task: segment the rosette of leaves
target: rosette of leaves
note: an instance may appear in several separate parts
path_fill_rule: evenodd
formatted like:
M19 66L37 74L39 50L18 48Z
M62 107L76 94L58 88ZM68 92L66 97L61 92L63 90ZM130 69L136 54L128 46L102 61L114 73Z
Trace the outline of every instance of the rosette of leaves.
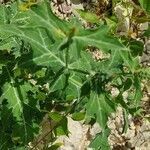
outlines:
M94 140L90 146L99 149L110 149L107 140L109 133L107 125L108 116L113 112L118 104L125 108L127 112L133 113L133 110L137 110L141 96L140 85L140 81L134 72L139 66L136 57L132 57L130 49L122 44L120 40L109 34L109 26L102 24L92 29L84 29L79 21L75 17L69 22L59 19L51 12L50 3L46 0L42 0L29 4L29 2L21 3L14 2L8 6L9 5L1 5L0 8L0 59L0 86L0 124L1 128L0 139L0 143L1 149L25 147L34 137L38 132L40 122L44 113L42 113L51 111L51 107L54 103L68 105L72 109L66 109L67 113L73 113L83 111L85 111L85 118L87 122L91 123L91 120L98 122L102 129L102 131ZM95 47L105 53L110 55L110 57L97 62L86 49L89 46ZM132 100L126 102L123 100L122 93L131 88L135 88L136 92L133 95ZM106 87L110 84L116 86L120 92L115 101L110 92ZM45 90L41 87L48 82L48 88Z

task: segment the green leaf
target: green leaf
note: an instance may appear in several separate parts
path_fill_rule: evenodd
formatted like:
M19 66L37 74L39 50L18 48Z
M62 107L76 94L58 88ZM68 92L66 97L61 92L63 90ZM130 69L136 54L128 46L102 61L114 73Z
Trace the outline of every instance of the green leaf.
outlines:
M127 78L124 84L124 91L128 90L128 88L129 90L132 85L132 80L129 78Z
M40 78L44 77L46 72L46 68L42 68L42 69L37 71L35 74L38 78Z
M4 4L1 4L0 15L0 23L8 23L8 11L9 9L7 7L6 8Z
M150 12L150 5L149 0L139 0L139 2L142 8L145 9L149 14Z
M68 121L66 117L62 117L64 118L62 119L54 130L55 135L58 136L64 135L68 135L69 131L68 130Z
M13 2L8 5L0 5L0 79L0 126L2 130L0 145L2 144L2 149L6 149L11 148L18 149L32 141L34 137L38 132L40 122L44 114L38 110L42 108L42 112L47 112L57 110L57 112L52 112L47 115L56 123L56 128L52 131L56 136L63 135L68 135L67 121L67 117L60 113L67 111L71 106L71 112L74 119L79 120L84 119L84 113L80 113L86 108L85 118L88 120L96 120L102 128L102 133L97 136L91 145L97 149L108 149L108 144L107 140L108 134L107 121L110 114L115 111L116 105L105 88L111 83L113 79L117 80L121 80L117 85L120 93L115 102L121 104L121 106L128 110L128 107L135 105L131 108L139 107L139 101L141 97L140 84L140 80L138 76L136 78L136 69L140 67L137 60L131 56L139 55L134 50L141 50L141 44L131 43L130 49L122 44L122 41L110 34L111 21L107 20L108 25L98 25L92 29L86 29L82 27L82 23L72 20L67 22L58 18L53 14L48 0L41 0L36 3L27 5L29 3ZM122 96L122 90L129 90L133 85L136 90L135 99L127 105ZM91 54L91 49L95 49L109 56L99 61L93 59ZM95 23L98 18L93 13L88 13L85 17ZM124 77L124 72L126 68L129 77ZM44 87L45 83L50 86L45 91ZM24 11L20 10L20 6L25 6ZM127 80L123 82L122 78ZM31 85L33 81L36 83ZM119 90L119 87L124 88Z
M51 112L50 111L49 116L53 121L58 122L62 120L63 118L63 116L57 112Z
M99 22L99 17L94 13L90 12L77 9L76 11L79 13L80 17L88 22L93 23L99 23L100 21Z
M139 107L142 96L141 83L140 79L136 76L135 75L134 81L135 91L136 89L135 94L134 100L135 104L135 106L138 110L138 106Z
M94 92L92 92L90 96L90 98L86 106L86 117L89 118L95 118L96 115L96 120L99 124L102 129L105 129L107 125L108 116L114 111L114 109L115 105L104 95L106 94L101 93L103 94L98 94Z
M3 93L0 97L0 104L1 104L5 101L7 101L8 104L7 105L8 109L11 109L10 115L12 113L13 118L14 116L15 122L12 128L13 128L12 138L14 142L24 143L28 143L29 141L33 139L34 135L38 133L39 128L37 125L37 123L34 117L35 113L37 116L39 113L38 109L36 108L36 104L35 100L28 97L28 92L30 91L34 91L34 89L29 83L19 84L17 80L15 80L12 78L10 70L7 68L6 67L7 72L10 82L6 82L2 87ZM29 117L30 114L30 119ZM39 118L40 120L40 115ZM32 99L32 103L31 101Z
M122 133L126 133L129 127L129 123L127 122L129 122L128 119L128 113L124 108L123 110L123 114L124 122L123 129Z
M128 53L130 51L126 47L121 44L117 39L112 37L108 33L109 29L106 25L101 26L96 29L92 30L85 30L78 25L79 24L70 23L60 20L55 16L53 14L49 8L49 4L46 2L39 2L36 7L33 7L27 11L17 14L13 20L11 24L0 24L0 33L5 33L23 38L25 40L30 43L33 51L31 58L25 60L23 59L20 65L26 65L32 62L41 65L51 65L58 70L66 64L65 56L65 52L61 52L61 56L59 49L61 49L63 45L67 44L71 32L73 41L70 47L69 55L78 61L74 56L80 56L79 54L83 48L87 47L88 45L96 47L100 49L105 52L112 51L112 54L115 54L112 61L120 57L124 60L124 53ZM24 24L20 24L19 20L26 20ZM71 55L76 52L79 55ZM67 67L72 68L71 64ZM24 16L29 16L27 17Z
M1 126L0 139L0 149L7 149L8 147L11 148L13 147L13 143L10 136L11 132L10 134L13 124L14 124L14 120L13 116L11 112L13 110L6 108L8 107L5 106L1 107L0 116L1 123L0 128Z
M143 52L144 46L144 45L141 41L133 40L130 42L130 47L132 56L136 57L136 56L140 55L141 56Z
M110 150L110 147L108 143L108 139L107 139L110 133L110 129L107 128L105 131L98 134L96 136L92 141L89 146L89 147L94 149L97 150Z
M41 92L39 91L36 98L39 100L44 101L46 98L46 94L43 92Z
M9 104L9 108L13 108L12 113L13 111L14 118L15 116L17 120L20 120L22 118L21 114L23 114L23 109L21 100L19 95L18 92L17 88L13 85L14 83L13 79L11 79L12 84L10 83L6 83L3 88L3 93L0 98L1 101L5 99L7 99Z
M12 137L13 142L17 144L17 143L22 144L28 144L28 142L29 142L33 139L36 134L37 136L39 132L39 128L38 124L34 123L27 124L26 122L26 126L24 126L21 124L16 124L13 126L13 130Z
M85 113L83 112L79 112L77 113L73 113L72 115L72 119L76 121L80 121L84 119L85 115Z
M147 37L149 37L150 35L150 26L144 33L143 35Z

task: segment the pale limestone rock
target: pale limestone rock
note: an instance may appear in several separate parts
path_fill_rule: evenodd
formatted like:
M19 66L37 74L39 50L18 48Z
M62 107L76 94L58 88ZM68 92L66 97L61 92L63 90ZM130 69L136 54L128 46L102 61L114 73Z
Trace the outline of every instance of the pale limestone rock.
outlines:
M69 136L68 137L64 136L59 137L56 142L56 143L58 142L63 143L63 146L61 146L60 150L81 150L85 148L86 144L86 134L88 130L89 127L87 126L83 126L81 122L72 120L69 116L68 119L68 128L70 132Z
M127 35L130 29L130 18L132 15L133 8L131 7L125 8L125 6L124 6L119 3L118 3L114 9L117 17L119 21L118 28L117 30L121 33L119 34L126 35Z
M117 88L113 87L111 90L111 94L113 97L117 97L119 94L119 90Z
M90 132L90 133L93 138L97 133L101 132L101 129L98 123L95 123L91 129Z

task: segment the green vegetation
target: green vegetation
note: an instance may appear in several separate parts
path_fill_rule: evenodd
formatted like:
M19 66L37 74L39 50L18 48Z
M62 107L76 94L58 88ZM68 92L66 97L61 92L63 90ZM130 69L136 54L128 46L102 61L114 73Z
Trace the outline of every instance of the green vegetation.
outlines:
M100 149L105 150L110 149L107 138L111 132L107 125L108 118L116 109L118 105L124 108L127 114L136 115L141 109L140 101L142 97L141 84L141 80L149 77L150 73L150 69L141 67L138 56L142 54L143 48L143 44L129 36L119 36L114 29L117 25L117 19L115 19L115 14L108 16L102 21L92 20L94 27L90 29L84 28L81 22L75 17L69 21L61 20L52 13L49 2L45 0L40 1L24 2L15 1L5 4L0 4L0 131L0 149L4 150L11 149L27 149L28 142L32 142L36 145L33 141L40 132L40 124L46 114L47 114L50 120L53 120L54 124L50 132L51 136L50 143L53 143L58 136L63 135L68 135L67 122L67 115L71 114L73 119L78 120L84 119L86 124L92 124L97 121L103 130L93 140L89 146L98 150ZM149 18L150 6L148 1L139 0L140 4L136 6L144 13L145 23ZM99 60L95 60L88 49L95 48L110 57ZM111 91L109 87L114 87L119 90L119 94L115 97L112 96ZM126 91L132 91L126 101L124 100L122 94ZM62 145L56 144L49 148L47 143L45 149L56 149ZM141 38L149 34L149 29L141 34ZM93 14L95 19L98 19L93 12L87 12L91 15ZM133 16L133 20L136 22L138 16ZM85 17L83 11L81 16Z

